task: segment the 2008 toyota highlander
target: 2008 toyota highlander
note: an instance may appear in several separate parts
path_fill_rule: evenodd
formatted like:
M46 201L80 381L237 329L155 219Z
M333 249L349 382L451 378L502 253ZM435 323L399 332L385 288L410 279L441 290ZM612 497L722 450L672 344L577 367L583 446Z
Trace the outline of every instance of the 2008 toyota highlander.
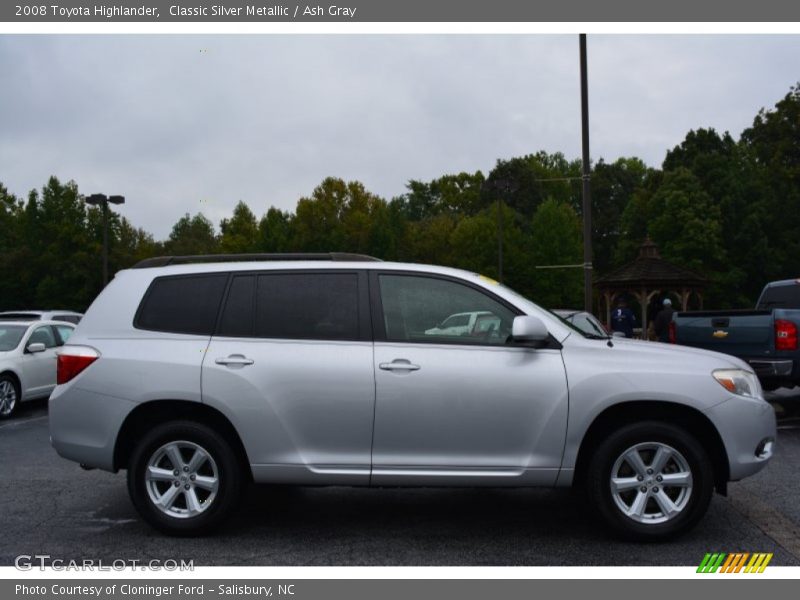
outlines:
M209 531L231 513L246 481L307 485L410 486L583 486L599 515L620 534L641 539L661 539L692 527L705 512L714 490L761 470L772 456L776 420L749 365L731 356L649 342L589 337L515 292L487 278L451 268L382 262L355 254L157 258L120 272L95 301L58 357L58 385L50 399L51 442L60 455L87 466L113 471L126 468L130 497L141 515L157 529L178 535ZM490 327L450 334L435 327L452 314L491 313Z

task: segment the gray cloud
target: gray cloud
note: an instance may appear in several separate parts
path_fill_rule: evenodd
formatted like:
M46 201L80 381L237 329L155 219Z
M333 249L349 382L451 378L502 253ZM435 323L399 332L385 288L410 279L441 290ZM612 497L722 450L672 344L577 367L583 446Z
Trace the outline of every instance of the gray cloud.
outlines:
M327 175L360 180L371 190L387 198L402 193L407 179L430 179L444 173L492 169L496 160L542 150L564 152L570 159L580 155L577 36L414 36L277 36L19 36L0 36L0 132L0 180L18 196L42 185L51 174L77 181L84 192L124 193L129 200L120 212L161 239L183 213L202 211L217 224L242 199L260 216L271 204L288 210ZM771 107L799 78L800 36L674 36L590 36L589 49L592 156L609 160L633 154L659 166L667 149L679 143L690 128L711 127L738 135L762 106Z

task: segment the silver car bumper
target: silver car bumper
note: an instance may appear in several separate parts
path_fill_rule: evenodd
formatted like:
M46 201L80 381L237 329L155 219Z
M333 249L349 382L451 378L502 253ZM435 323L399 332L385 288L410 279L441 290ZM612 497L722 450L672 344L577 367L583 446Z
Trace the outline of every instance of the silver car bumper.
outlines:
M728 400L709 409L705 413L717 428L725 446L730 468L729 481L736 481L756 473L765 467L773 455L776 432L776 420L774 410L767 402L734 396Z
M51 444L60 456L87 466L110 471L114 471L114 455L116 439L124 420L137 404L127 400L87 391L68 384L56 388L49 401L49 419Z

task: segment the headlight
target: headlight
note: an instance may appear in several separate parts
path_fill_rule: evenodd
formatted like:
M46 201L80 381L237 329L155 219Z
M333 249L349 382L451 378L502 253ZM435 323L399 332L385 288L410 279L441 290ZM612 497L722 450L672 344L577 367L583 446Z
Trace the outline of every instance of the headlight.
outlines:
M739 395L759 399L763 399L762 389L756 375L752 372L741 369L720 369L712 372L713 377L726 389L730 392Z

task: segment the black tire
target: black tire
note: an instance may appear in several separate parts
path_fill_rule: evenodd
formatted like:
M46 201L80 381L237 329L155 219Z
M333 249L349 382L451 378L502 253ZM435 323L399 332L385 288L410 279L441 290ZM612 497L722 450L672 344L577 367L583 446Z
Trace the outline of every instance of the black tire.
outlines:
M204 535L214 530L234 511L239 502L244 482L243 468L229 441L223 436L206 425L192 421L175 421L162 424L147 432L135 446L128 466L127 479L130 497L139 514L153 527L169 535L184 536ZM213 498L205 496L207 503L195 516L174 516L181 508L181 498L176 500L169 514L156 506L152 494L166 493L175 482L171 481L148 485L145 476L150 461L166 446L176 442L198 445L212 460L206 461L197 473L215 476L218 482ZM189 473L180 472L177 478L184 477L179 482L177 494L182 495L183 510L188 513L189 497L179 490L189 484L198 498L210 492L194 486L194 480L188 481ZM192 453L192 449L184 445L183 455L187 463ZM155 490L150 485L158 485Z
M618 535L624 539L640 541L663 541L679 535L693 527L706 512L714 489L712 464L706 451L696 438L685 430L672 424L654 421L648 421L623 426L606 437L596 449L589 465L586 483L586 490L589 500L607 525ZM640 444L644 444L639 456L647 457L647 444L665 445L679 452L691 472L692 486L687 498L681 500L681 488L660 488L654 474L634 489L624 493L616 500L611 488L611 479L615 464L626 451ZM629 503L624 498L631 498L629 506L633 507L633 497L646 489L645 497L650 497L645 502L645 513L662 515L662 517L646 515L640 518L652 518L654 522L641 522L625 514L617 502ZM684 507L675 516L663 522L656 522L665 515L657 501L664 499L663 494L674 497ZM628 465L623 465L623 469L630 469L630 476L637 477ZM667 468L677 469L677 462L671 462ZM662 494L662 498L656 498L653 494Z
M10 385L14 395L13 403L10 410L6 412L0 410L0 419L10 419L18 412L20 403L21 393L20 387L15 378L8 374L0 375L0 387L6 387L1 384L6 384Z

